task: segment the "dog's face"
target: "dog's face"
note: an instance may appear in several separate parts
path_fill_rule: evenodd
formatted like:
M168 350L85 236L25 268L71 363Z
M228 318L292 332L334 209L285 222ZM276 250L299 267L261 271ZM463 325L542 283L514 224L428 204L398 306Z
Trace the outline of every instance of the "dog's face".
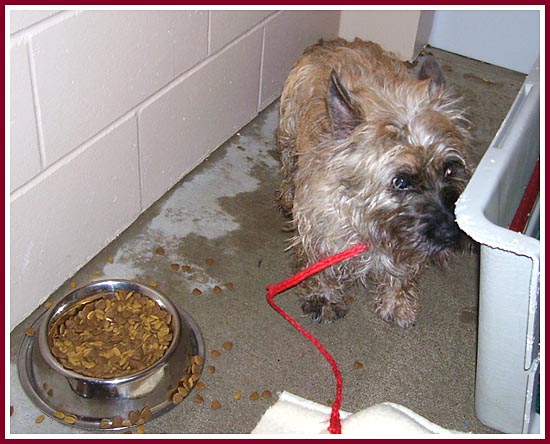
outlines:
M455 221L454 207L471 174L471 167L468 159L469 133L461 110L445 91L442 75L436 63L431 60L421 70L420 79L387 90L393 93L378 94L374 91L348 91L336 75L332 74L327 104L333 127L333 136L341 141L332 151L333 163L340 168L335 174L339 175L342 191L342 201L349 200L354 227L366 242L374 242L393 255L400 255L403 262L418 259L419 255L423 257L445 256L448 250L462 246L464 236Z

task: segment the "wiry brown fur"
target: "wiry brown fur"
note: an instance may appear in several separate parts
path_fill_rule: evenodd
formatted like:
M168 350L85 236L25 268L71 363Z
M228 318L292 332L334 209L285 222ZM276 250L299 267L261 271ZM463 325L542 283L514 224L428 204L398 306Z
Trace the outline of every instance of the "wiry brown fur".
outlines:
M302 267L361 242L372 244L370 251L316 275L303 284L303 310L316 320L331 321L345 315L348 309L347 299L350 286L358 282L364 285L369 281L376 283L376 309L383 320L407 327L416 322L419 305L418 275L431 259L444 264L449 252L463 244L463 236L454 220L454 204L471 174L468 124L458 101L444 86L442 75L435 60L427 60L421 71L421 80L411 77L403 63L376 44L357 39L352 42L339 39L331 41L321 41L307 49L292 70L285 84L280 103L280 122L277 134L283 177L279 195L279 205L291 215L295 236L291 242Z

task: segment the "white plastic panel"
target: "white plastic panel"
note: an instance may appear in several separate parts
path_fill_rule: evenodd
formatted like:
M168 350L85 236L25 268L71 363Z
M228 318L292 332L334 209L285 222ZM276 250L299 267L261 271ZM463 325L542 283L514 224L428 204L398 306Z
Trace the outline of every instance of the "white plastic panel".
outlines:
M540 97L538 62L527 78L507 116L457 204L456 212L457 222L463 230L481 245L478 344L476 384L476 413L479 419L487 425L505 433L536 433L538 421L534 400L537 391L539 364L540 314L539 303L540 241L536 238L507 229L512 220L540 154ZM530 234L537 234L540 226L537 203L528 228Z

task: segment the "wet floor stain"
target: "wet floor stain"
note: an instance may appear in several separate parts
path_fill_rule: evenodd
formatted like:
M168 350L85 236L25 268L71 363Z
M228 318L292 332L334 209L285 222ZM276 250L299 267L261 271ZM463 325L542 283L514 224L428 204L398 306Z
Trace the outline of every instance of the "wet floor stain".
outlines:
M459 315L459 321L466 324L472 324L477 323L477 308L475 307L468 307L464 309L463 309Z

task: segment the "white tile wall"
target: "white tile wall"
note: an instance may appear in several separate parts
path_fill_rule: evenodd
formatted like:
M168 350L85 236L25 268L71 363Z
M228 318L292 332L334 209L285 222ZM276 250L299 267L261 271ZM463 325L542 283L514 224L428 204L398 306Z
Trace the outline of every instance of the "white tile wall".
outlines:
M257 24L274 12L270 10L262 11L253 11L217 10L211 12L210 19L210 54L215 53L228 43L237 37L248 31Z
M38 174L41 166L37 131L34 110L31 79L26 46L20 42L13 45L10 49L10 57L11 61L10 72L11 89L10 100L10 132L11 136L10 167L11 172L10 183L10 191L14 190Z
M288 71L305 46L322 37L335 37L338 27L339 11L124 11L11 11L10 96L10 327L14 327L50 294L134 221L141 213L203 159L277 98Z
M283 11L266 24L265 33L263 69L260 104L260 109L263 109L279 96L286 77L306 46L315 43L322 37L327 38L336 37L338 32L338 21L334 21L334 11ZM312 13L316 19L312 21Z
M175 77L177 59L177 73L181 73L195 64L206 56L207 11L167 11L151 13L147 11L88 11L71 18L36 35L30 41L35 61L38 99L43 122L44 141L47 165L53 163L159 89Z
M54 10L43 10L39 11L27 10L15 10L10 12L10 33L12 34L46 19L59 12L60 11Z
M139 113L140 150L142 170L143 204L146 208L159 198L168 189L202 160L214 149L220 145L254 117L257 113L262 37L262 30L258 29L216 55L208 63L173 85L147 106Z
M56 288L99 251L104 247L107 241L117 235L137 217L140 210L136 119L132 118L123 122L87 146L81 148L36 179L36 183L25 192L12 199L10 207L10 302L10 311L12 327L22 320L24 315L29 313Z

